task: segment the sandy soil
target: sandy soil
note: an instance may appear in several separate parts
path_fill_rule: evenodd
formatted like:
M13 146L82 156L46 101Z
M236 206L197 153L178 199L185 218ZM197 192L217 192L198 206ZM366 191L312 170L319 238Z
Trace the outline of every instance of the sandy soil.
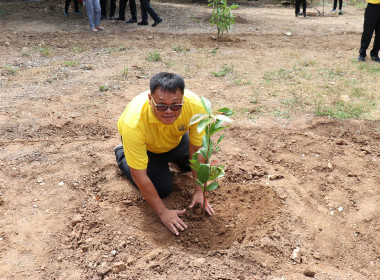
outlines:
M104 21L105 31L97 34L89 33L86 15L63 16L63 3L17 3L2 4L11 14L0 17L0 52L1 62L0 93L0 279L311 279L378 279L380 274L380 165L380 126L378 121L339 121L304 113L285 119L268 115L252 120L238 109L250 105L248 96L257 85L256 80L265 71L292 63L292 53L315 58L328 66L356 58L362 29L363 11L353 7L345 7L345 15L341 17L321 17L295 18L291 7L263 7L251 2L242 5L237 12L238 24L222 43L214 41L215 31L207 22L209 9L192 3L152 3L165 22L156 28ZM226 176L220 181L221 187L210 195L217 215L200 222L200 209L188 210L184 218L189 228L178 236L173 236L161 223L138 192L120 173L115 163L113 147L119 143L116 121L130 99L148 87L149 77L159 71L174 71L184 76L189 89L210 99L215 106L228 106L237 110L233 126L229 130L217 158L226 164ZM173 166L175 190L165 201L167 206L175 208L188 207L192 193L190 174L179 173ZM217 78L209 73L219 68L223 61L234 64L237 71L254 82L238 87L228 86L228 78ZM160 62L147 62L148 53L158 50L162 58ZM189 50L173 51L173 45L183 46ZM301 249L297 258L292 258L295 248ZM289 30L294 36L284 36Z

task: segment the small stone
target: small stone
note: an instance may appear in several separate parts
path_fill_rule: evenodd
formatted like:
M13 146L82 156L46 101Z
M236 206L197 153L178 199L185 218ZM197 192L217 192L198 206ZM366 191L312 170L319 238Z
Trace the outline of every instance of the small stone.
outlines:
M277 180L285 178L285 176L281 174L275 174L271 175L268 175L268 179L271 180Z
M285 35L288 36L292 36L292 32L286 32Z
M206 261L206 259L204 258L199 258L194 261L199 264L204 264Z
M45 180L41 177L39 177L37 181L39 183L41 183Z
M74 226L79 223L83 221L81 220L83 220L81 215L79 214L78 214L74 216L71 222L71 225Z
M126 264L122 262L117 262L112 266L114 267L112 269L114 273L119 273L126 270Z
M61 187L64 186L64 182L59 182L58 185L59 186Z
M342 212L344 210L343 207L339 207L338 210L340 212Z
M329 161L328 165L327 165L330 170L333 169L333 166Z
M112 269L110 267L106 266L101 266L97 268L97 271L98 275L103 276L109 273Z
M307 269L304 271L304 275L308 277L314 277L315 275L315 271L314 271Z
M301 248L297 247L293 250L292 259L292 260L298 263L301 263L301 254L300 249Z
M114 257L117 253L117 251L116 250L112 250L111 253Z

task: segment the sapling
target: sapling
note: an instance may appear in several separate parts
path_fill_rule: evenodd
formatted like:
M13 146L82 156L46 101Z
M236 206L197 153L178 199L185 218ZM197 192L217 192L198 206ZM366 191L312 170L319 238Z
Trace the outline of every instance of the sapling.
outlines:
M221 108L214 112L212 110L210 101L202 96L201 101L206 113L195 114L190 121L190 125L198 123L197 130L200 134L204 129L205 134L202 141L202 147L195 153L194 153L190 162L191 168L196 171L197 178L195 180L197 185L201 186L204 198L203 202L202 219L204 219L205 211L207 204L207 193L214 190L219 186L215 180L224 176L225 172L224 169L224 165L218 165L216 160L211 162L211 158L214 152L218 152L220 143L224 138L224 134L220 135L216 143L211 139L216 133L223 130L229 126L222 126L224 122L228 122L232 121L229 117L235 113L230 108ZM210 184L209 181L213 181Z

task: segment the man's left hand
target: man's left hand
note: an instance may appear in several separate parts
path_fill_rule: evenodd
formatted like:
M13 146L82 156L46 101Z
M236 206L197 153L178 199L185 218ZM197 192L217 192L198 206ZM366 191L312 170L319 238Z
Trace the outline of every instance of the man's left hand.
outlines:
M204 195L203 197L203 192L204 191L198 190L194 193L192 201L189 207L189 208L193 208L196 204L202 205L200 206L203 207L203 201ZM208 201L207 200L206 207L206 212L210 215L215 215L215 211L214 210Z

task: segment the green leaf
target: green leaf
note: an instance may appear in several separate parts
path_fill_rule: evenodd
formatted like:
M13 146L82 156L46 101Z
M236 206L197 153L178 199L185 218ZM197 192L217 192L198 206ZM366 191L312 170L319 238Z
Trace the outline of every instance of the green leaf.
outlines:
M212 114L211 107L211 102L206 98L205 97L201 97L201 102L206 111L208 115L211 115Z
M202 119L199 123L197 127L198 134L199 132L200 134L211 121L212 123L212 119L208 118L204 119Z
M218 189L218 183L216 182L214 182L210 184L206 187L206 191L211 191L216 189L217 187Z
M197 177L200 182L205 183L208 181L210 173L210 169L208 165L206 164L201 163L197 171Z
M231 109L227 108L221 108L217 110L217 112L222 113L224 115L228 116L232 116L234 113Z
M223 177L225 174L225 173L222 167L220 166L211 166L211 169L210 174L208 180L215 180L215 179Z
M199 151L199 153L204 157L202 158L207 159L207 148L202 147Z
M217 142L218 145L224 138L225 134L222 134L219 138Z
M224 122L232 122L232 120L228 117L224 115L218 115L217 114L216 119L220 120Z
M202 189L203 191L204 186L202 182L201 183L198 179L194 180L197 181L195 183L203 188Z
M190 120L190 124L188 125L192 125L198 122L208 116L208 115L203 113L200 113L193 115Z

